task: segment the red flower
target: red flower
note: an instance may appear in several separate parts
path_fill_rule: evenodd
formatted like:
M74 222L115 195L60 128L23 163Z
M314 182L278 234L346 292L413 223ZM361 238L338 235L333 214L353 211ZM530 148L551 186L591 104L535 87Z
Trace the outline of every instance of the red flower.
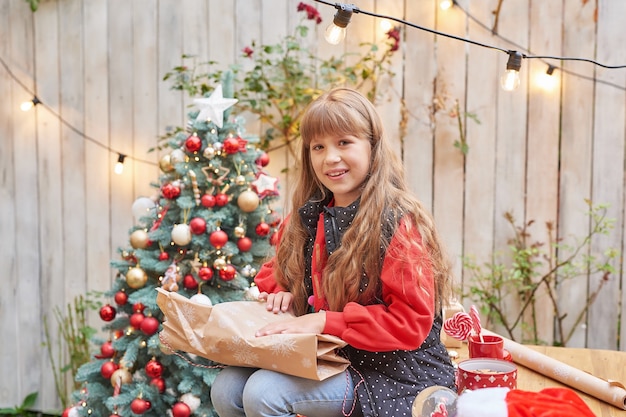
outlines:
M315 20L316 24L320 24L322 21L321 17L318 10L314 7L310 5L300 2L297 7L297 12L304 11L307 13L307 19L310 20Z
M387 37L392 40L392 43L390 49L391 52L397 51L399 49L400 39L400 31L399 27L396 26L386 32Z
M253 53L254 52L252 48L248 46L246 46L242 51L246 57L251 57Z

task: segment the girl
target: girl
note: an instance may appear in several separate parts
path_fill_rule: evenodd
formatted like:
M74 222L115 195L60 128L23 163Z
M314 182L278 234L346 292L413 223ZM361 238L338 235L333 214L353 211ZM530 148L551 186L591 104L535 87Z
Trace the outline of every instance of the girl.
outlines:
M381 121L373 106L363 95L351 89L337 88L319 97L307 108L300 126L302 140L300 177L291 206L300 208L287 219L281 233L275 257L260 268L255 280L268 309L274 312L292 311L297 317L258 329L257 337L279 333L323 333L338 336L349 344L342 351L352 363L345 373L320 381L308 380L267 370L228 367L221 371L212 385L211 398L219 417L258 417L303 415L308 417L373 416L410 417L412 404L417 394L426 387L436 385L454 388L454 368L440 339L442 302L450 296L450 272L432 218L408 189L404 179L402 165L386 142Z

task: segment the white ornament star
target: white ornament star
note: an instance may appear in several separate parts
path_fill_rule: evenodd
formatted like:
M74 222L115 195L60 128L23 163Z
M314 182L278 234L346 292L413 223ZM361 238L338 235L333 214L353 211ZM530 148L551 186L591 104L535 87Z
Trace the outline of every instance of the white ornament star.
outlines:
M263 173L258 173L256 180L251 183L253 187L261 199L269 195L278 195L278 190L277 185L278 179L267 175Z
M208 98L198 98L193 100L194 104L201 110L197 117L198 120L206 120L211 121L216 124L221 129L223 125L223 111L234 105L239 100L230 98L224 98L223 96L221 83L220 83Z

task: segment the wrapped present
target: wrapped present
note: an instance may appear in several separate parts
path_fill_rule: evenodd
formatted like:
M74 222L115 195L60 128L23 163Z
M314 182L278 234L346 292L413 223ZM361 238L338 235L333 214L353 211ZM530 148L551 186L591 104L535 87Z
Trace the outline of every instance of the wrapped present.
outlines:
M237 301L220 303L212 306L197 303L175 292L169 292L158 288L157 304L166 316L160 336L162 341L168 348L198 355L220 364L268 369L309 379L322 380L344 371L349 365L349 361L339 353L339 349L347 344L336 336L317 334L279 334L256 337L255 332L267 324L292 317L290 313L275 314L266 310L264 302L255 301Z

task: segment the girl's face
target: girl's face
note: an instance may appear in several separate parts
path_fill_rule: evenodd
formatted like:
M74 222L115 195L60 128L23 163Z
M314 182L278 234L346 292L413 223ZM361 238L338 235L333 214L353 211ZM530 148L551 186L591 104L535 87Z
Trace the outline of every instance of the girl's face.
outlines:
M336 206L345 207L355 201L361 194L361 187L369 174L371 153L371 147L368 140L349 135L342 135L338 136L322 136L313 139L310 144L310 152L311 164L319 181L333 193Z

